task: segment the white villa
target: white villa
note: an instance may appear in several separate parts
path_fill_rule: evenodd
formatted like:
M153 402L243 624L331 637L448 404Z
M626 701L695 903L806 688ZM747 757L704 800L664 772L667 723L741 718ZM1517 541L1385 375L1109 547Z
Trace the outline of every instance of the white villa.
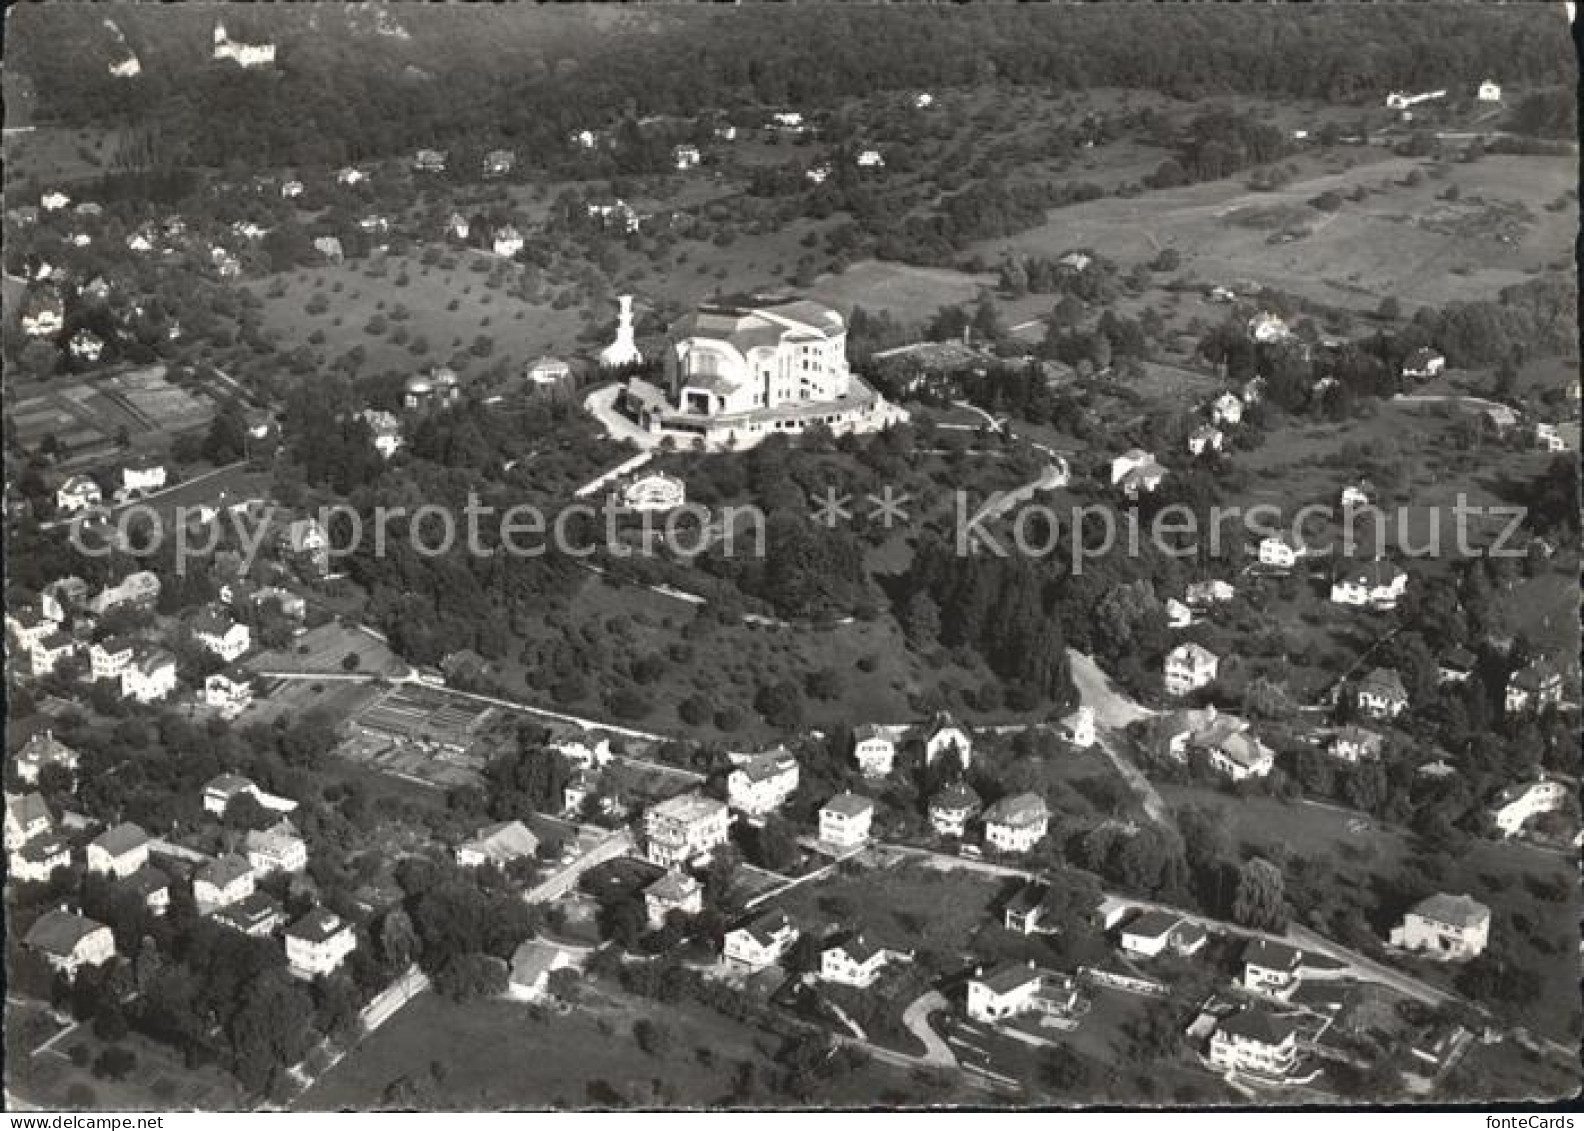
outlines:
M863 724L853 729L854 757L864 775L868 777L884 777L889 775L894 765L896 750L895 743L889 732L875 724Z
M819 811L819 838L821 842L839 848L856 848L867 842L870 836L875 805L871 799L846 791L833 797Z
M1164 682L1167 693L1173 695L1183 695L1202 688L1214 681L1218 674L1219 658L1201 645L1189 642L1177 646L1168 653L1164 661Z
M836 310L811 300L753 299L740 304L702 305L672 326L664 357L664 388L636 379L627 382L616 405L656 439L663 436L715 445L751 446L774 432L798 433L811 426L824 425L837 433L874 431L907 417L852 373L846 359L846 322ZM602 356L606 366L620 363ZM624 306L624 326L630 319Z
M729 773L727 781L729 804L752 818L763 817L781 806L796 791L799 780L798 762L784 747L746 757Z
M1406 913L1402 924L1391 931L1390 941L1393 946L1449 961L1460 961L1478 957L1488 944L1491 915L1489 907L1467 896L1437 893L1416 904Z
M645 813L644 827L647 857L652 862L664 867L685 866L702 857L708 856L714 849L727 843L729 835L729 809L724 802L695 793L677 795L652 807Z

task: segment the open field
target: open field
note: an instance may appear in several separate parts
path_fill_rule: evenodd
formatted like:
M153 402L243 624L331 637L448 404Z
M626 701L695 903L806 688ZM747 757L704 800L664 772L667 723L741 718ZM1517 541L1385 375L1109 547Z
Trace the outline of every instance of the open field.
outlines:
M371 1110L401 1099L388 1097L392 1083L403 1078L420 1083L421 1106L442 1110L645 1106L708 1107L728 1100L738 1064L747 1062L764 1071L778 1039L685 1001L660 1006L598 985L583 984L572 1012L561 1017L501 999L457 1005L431 993L419 997L306 1092L295 1105L298 1110ZM902 1071L874 1063L846 1077L819 1095L822 1104L908 1103L909 1081ZM666 1028L670 1038L656 1055L644 1054L632 1036L633 1022L648 1015Z
M122 436L134 450L163 453L173 436L206 427L215 412L214 398L204 389L180 387L168 380L165 366L157 365L45 382L33 381L17 382L6 389L7 418L16 429L16 444L25 449L34 448L49 435L59 442L69 463L75 455L86 459L105 454Z
M318 710L337 720L348 718L378 694L378 689L371 683L356 681L266 680L267 694L257 697L239 718L238 725L273 722L278 717L295 718L308 711Z
M43 125L24 132L8 132L4 138L3 151L8 189L31 179L46 188L94 178L104 175L124 141L121 131L101 129L77 129ZM17 120L7 97L7 126Z
M6 1002L6 1091L44 1110L79 1111L98 1110L123 1111L188 1110L231 1111L246 1110L253 1106L235 1080L228 1074L213 1066L189 1068L178 1051L133 1033L117 1043L137 1058L133 1071L121 1080L100 1079L87 1067L108 1046L93 1034L91 1025L77 1025L40 1051L40 1046L61 1030L40 1005ZM84 1064L80 1067L73 1061L73 1050L80 1046L84 1051L75 1054Z
M1075 247L1090 246L1124 264L1153 258L1162 247L1175 247L1183 257L1183 269L1207 283L1247 280L1347 308L1373 310L1386 295L1394 295L1408 307L1490 297L1501 288L1523 281L1533 270L1565 258L1576 223L1576 206L1550 212L1544 208L1576 184L1576 162L1570 158L1488 157L1474 164L1449 166L1445 178L1426 177L1414 188L1400 184L1412 170L1425 171L1428 162L1345 150L1338 159L1303 161L1303 174L1278 191L1252 192L1237 178L1148 193L1131 199L1105 198L1055 210L1045 227L975 246L991 262L1010 252L1056 255ZM1271 242L1272 229L1258 222L1260 213L1301 215L1308 234L1290 242ZM1346 194L1362 184L1371 195L1327 214L1306 203L1327 190ZM1462 190L1457 203L1435 199L1451 184ZM1360 162L1343 169L1343 159Z
M906 322L922 321L942 306L972 303L981 290L995 287L996 276L988 274L980 275L886 261L867 260L854 264L838 274L824 274L815 279L809 291L848 315L856 305L872 312L886 312Z
M309 630L294 639L288 650L259 652L246 663L251 670L343 674L350 670L360 673L399 676L406 673L408 666L384 643L370 634L335 622L330 622ZM345 658L353 653L359 658L356 667L349 670L344 664Z

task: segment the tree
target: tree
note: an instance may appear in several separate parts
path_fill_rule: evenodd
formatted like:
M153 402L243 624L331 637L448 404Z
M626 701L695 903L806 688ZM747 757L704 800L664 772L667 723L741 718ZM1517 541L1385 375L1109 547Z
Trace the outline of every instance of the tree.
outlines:
M649 1018L645 1017L637 1020L633 1025L632 1031L634 1039L644 1054L657 1057L662 1055L673 1039L670 1030L664 1025Z
M1262 858L1255 858L1246 862L1239 870L1237 887L1232 910L1233 919L1241 925L1258 929L1274 930L1284 926L1287 918L1283 875L1275 865Z
M96 1077L118 1081L128 1076L136 1066L136 1057L130 1050L118 1045L113 1045L104 1049L93 1063L92 1070Z

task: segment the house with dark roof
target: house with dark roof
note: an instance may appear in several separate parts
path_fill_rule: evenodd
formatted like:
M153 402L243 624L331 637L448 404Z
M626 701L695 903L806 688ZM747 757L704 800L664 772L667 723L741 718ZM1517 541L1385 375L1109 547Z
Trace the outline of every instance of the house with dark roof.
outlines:
M986 810L984 816L985 841L1001 852L1015 853L1028 852L1047 834L1049 821L1049 810L1043 798L1036 794L1025 792L1000 799Z
M71 845L65 838L47 830L22 844L11 847L8 854L9 877L14 882L44 883L49 881L58 869L71 867Z
M866 844L870 837L875 804L871 799L848 791L833 796L819 811L819 838L822 843L841 849L854 848Z
M207 915L220 908L237 902L253 894L255 887L255 874L247 859L237 854L225 854L201 866L193 877L193 893L200 915Z
M1366 674L1356 687L1355 696L1359 709L1375 718L1390 719L1399 716L1409 706L1409 695L1400 675L1394 668L1375 668Z
M113 935L109 927L60 907L47 911L35 921L24 937L23 947L38 954L55 970L73 978L83 966L100 966L115 956L116 950Z
M793 945L799 933L781 909L771 909L762 913L748 923L728 932L724 941L724 955L728 963L750 970L761 970L779 961Z
M863 931L849 933L835 941L822 950L819 977L824 981L864 988L871 987L890 962L911 957L883 946Z
M35 791L21 795L7 793L5 797L4 842L8 847L16 847L51 830L55 821L43 796Z
M1505 711L1510 714L1538 710L1562 701L1563 682L1561 673L1554 663L1542 658L1512 673L1508 681L1505 694Z
M748 756L739 761L727 778L728 799L731 807L755 818L765 816L781 806L797 789L800 775L796 758L782 746L771 750Z
M1019 887L1003 906L1003 925L1009 930L1026 935L1038 933L1045 914L1045 901L1051 890L1049 885L1038 881L1030 880Z
M227 928L252 937L268 937L284 920L284 912L280 904L264 891L255 892L228 905L216 909L210 917L212 921Z
M1249 991L1284 1000L1292 995L1301 982L1305 958L1304 952L1282 943L1264 939L1254 939L1245 949L1242 956L1243 967L1241 985Z
M1219 1023L1212 1034L1209 1049L1209 1060L1212 1066L1223 1072L1277 1082L1288 1080L1299 1067L1298 1026L1292 1017L1276 1014L1261 1006L1255 1005L1228 1016Z
M357 946L354 927L326 908L318 907L304 915L286 930L284 939L289 971L298 976L309 979L334 972Z
M699 914L702 910L702 885L693 877L685 872L673 868L643 891L648 921L651 928L657 930L663 926L671 913L676 912L689 917Z
M1417 903L1406 913L1402 924L1391 931L1390 942L1392 946L1446 961L1462 961L1478 957L1488 945L1491 916L1490 908L1466 895L1437 893Z
M125 822L107 830L89 844L86 851L86 864L89 872L123 878L130 876L148 863L149 837L137 824Z
M977 794L963 782L957 781L947 786L930 802L929 813L931 824L937 834L943 837L963 838L967 823L980 808L981 802Z
M534 858L540 843L539 838L520 821L515 820L486 826L480 829L474 838L459 845L454 853L459 867L474 868L490 862L503 867L517 860Z
M992 1024L1009 1021L1025 1013L1036 1012L1059 1019L1076 1017L1088 1009L1088 1002L1082 995L1075 980L1067 976L1040 969L1031 962L1004 962L987 971L978 971L968 980L965 1007L968 1017L973 1020Z
M1460 645L1456 645L1443 654L1438 663L1438 682L1443 683L1464 683L1473 674L1478 665L1478 657L1468 649Z

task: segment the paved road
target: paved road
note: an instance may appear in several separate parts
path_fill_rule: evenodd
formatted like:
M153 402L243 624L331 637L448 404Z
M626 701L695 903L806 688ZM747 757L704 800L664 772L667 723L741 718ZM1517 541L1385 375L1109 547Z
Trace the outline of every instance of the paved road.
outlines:
M1152 717L1154 712L1140 705L1117 689L1092 658L1073 649L1068 649L1070 670L1082 704L1095 710L1097 743L1122 779L1138 797L1147 815L1158 824L1173 829L1175 822L1169 806L1146 776L1125 752L1122 739L1115 733L1137 720Z
M958 1062L950 1047L928 1022L929 1015L936 1012L943 1012L949 1009L949 1002L939 991L933 990L922 995L907 1006L902 1016L902 1024L925 1045L926 1054L920 1059L924 1062L946 1068L958 1068Z

